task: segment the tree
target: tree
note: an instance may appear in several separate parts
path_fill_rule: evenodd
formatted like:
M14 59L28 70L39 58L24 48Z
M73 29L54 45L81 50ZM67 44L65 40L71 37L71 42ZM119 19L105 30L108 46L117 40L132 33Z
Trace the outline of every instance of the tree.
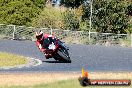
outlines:
M128 6L126 10L126 14L130 16L132 16L132 3L129 5Z
M46 28L44 27L49 28L55 28L62 29L63 27L63 23L62 18L63 20L62 16L62 12L59 10L55 8L51 7L45 7L38 17L35 17L32 22L32 26L40 28L40 27L43 28L41 27Z
M72 7L72 8L76 7L76 8L80 6L85 0L61 0L60 3L60 5L63 5L67 7Z
M130 19L128 23L128 29L127 27L126 31L128 34L132 34L132 3L130 3L130 6L129 4L126 10L126 15L128 15L129 19Z
M85 2L85 3L82 4L82 8L83 12L82 19L83 21L88 20L89 20L90 14L91 13L90 10L90 3Z
M96 1L94 0L93 5L93 16L92 20L93 18L92 24L93 22L93 27L99 32L104 32L119 33L125 33L125 29L127 28L128 24L128 18L125 13L125 10L127 6L125 2L126 1L120 0L108 0L110 1L104 0L100 0Z
M42 9L43 9L45 4L46 4L46 0L30 0L34 3L33 4Z
M64 12L64 17L63 15L64 23L64 29L69 30L78 30L79 26L79 20L78 20L76 15L75 14L73 10L68 10Z
M21 25L27 25L29 26L31 22L32 18L33 18L37 16L41 10L41 8L40 10L41 6L39 7L39 1L40 1L42 0L38 0L38 3L37 1L35 2L36 1L26 0L0 0L0 23L8 24Z
M132 34L132 18L131 21L129 23L128 27L125 31L129 34Z

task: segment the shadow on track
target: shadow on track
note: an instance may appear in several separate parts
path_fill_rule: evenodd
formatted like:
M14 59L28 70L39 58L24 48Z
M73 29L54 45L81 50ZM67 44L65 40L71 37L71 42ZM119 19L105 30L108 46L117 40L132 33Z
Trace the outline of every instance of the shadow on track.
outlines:
M41 62L52 63L67 63L69 62L59 61L43 61Z

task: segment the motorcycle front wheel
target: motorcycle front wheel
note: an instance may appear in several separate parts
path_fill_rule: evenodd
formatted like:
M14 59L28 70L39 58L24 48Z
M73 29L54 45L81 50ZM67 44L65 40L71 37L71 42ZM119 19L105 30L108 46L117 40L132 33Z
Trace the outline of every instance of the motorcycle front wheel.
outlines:
M60 57L64 59L60 59L68 63L71 63L71 60L69 56L68 52L64 52L63 50L58 50L58 52L57 52Z

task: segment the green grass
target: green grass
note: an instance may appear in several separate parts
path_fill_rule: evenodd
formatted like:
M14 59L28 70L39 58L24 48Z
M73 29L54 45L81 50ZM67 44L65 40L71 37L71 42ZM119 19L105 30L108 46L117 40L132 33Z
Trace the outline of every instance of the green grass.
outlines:
M42 84L31 87L32 88L83 88L79 83L80 82L76 79L77 80L73 80L61 81L49 84L44 84L46 85ZM110 87L102 86L88 86L84 88L102 88L102 87L105 88L130 88L130 86L128 87L116 87L110 86L112 87L108 86ZM30 87L29 86L29 88L30 88Z
M19 65L26 64L27 63L27 59L24 57L12 54L0 52L0 67L11 66Z
M0 87L1 88L132 88L132 86L91 86L83 87L80 85L78 80L76 79L77 80L73 79L75 80L68 80L56 82L47 84L42 84L30 86L12 86L8 87L10 86L6 86Z

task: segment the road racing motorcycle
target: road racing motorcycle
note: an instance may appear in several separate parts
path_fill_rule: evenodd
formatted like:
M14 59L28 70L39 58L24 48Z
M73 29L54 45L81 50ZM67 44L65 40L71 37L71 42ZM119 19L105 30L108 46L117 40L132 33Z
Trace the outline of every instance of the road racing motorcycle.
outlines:
M64 42L63 42L58 39L50 37L49 37L45 39L44 38L43 45L44 43L43 47L46 49L45 54L46 59L53 58L57 61L63 61L61 62L71 63L71 60L68 52L69 48L65 45L64 46Z

